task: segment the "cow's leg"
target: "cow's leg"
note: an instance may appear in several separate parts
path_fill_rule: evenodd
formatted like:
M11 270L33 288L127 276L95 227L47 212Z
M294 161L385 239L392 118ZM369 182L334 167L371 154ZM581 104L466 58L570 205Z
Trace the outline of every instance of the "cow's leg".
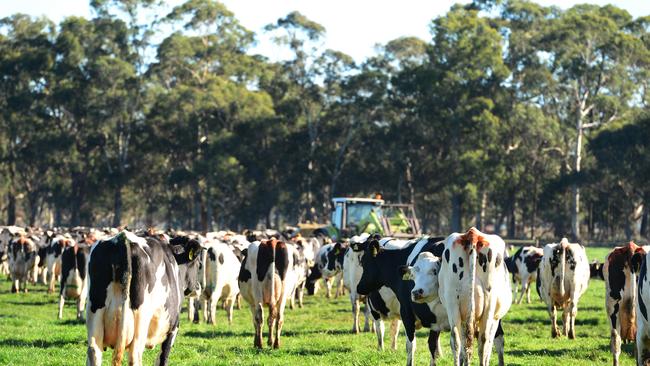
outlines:
M485 366L489 366L490 362L491 354L494 343L498 332L501 327L500 321L495 320L488 317L485 321L485 327L481 331L479 337L479 345L480 361L480 365ZM503 334L500 335L501 340L503 340ZM499 355L500 361L503 355ZM502 334L502 328L501 331Z
M522 286L521 291L518 298L516 302L516 304L520 304L524 296L527 291L528 287L527 279L522 278L521 285Z
M208 316L209 318L209 297L207 297L202 300L202 304L203 318L206 323L209 323ZM254 311L253 314L254 316Z
M452 326L450 334L450 345L452 350L454 363L455 366L461 366L461 350L460 331L458 326Z
M352 333L357 334L358 334L360 330L359 323L359 317L360 305L357 297L355 293L350 292L350 299L352 307L353 323L352 329Z
M572 301L570 305L569 312L570 310L569 319L569 330L568 335L569 339L575 339L576 335L575 334L575 321L577 314L578 309L576 301Z
M241 308L241 294L237 294L236 299L237 305L237 309L240 310Z
M226 309L227 316L229 325L230 326L232 325L233 315L234 304L235 300L231 298L231 299L228 300L228 305Z
M50 279L48 287L48 293L53 293L55 288L56 276L54 272L54 270L51 277L50 275Z
M295 309L295 300L297 288L294 288L294 289L290 295L288 300L289 302L289 306L291 310Z
M570 325L571 321L570 312L570 306L564 306L562 315L563 325L562 329L564 337L569 335L569 331L571 327Z
M103 337L104 333L104 326L103 321L104 313L104 309L99 309L94 313L89 309L87 316L87 337L88 341L87 356L87 366L102 366Z
M173 345L178 332L178 325L174 330L169 333L166 338L161 345L161 351L156 361L155 366L164 366L168 365L168 360L171 349Z
M621 338L619 332L619 326L620 328L618 317L614 314L610 317L612 322L611 326L610 337L610 347L613 357L613 366L619 366L619 359L621 351Z
M217 308L218 301L219 303L220 293L213 292L212 297L211 295L209 306L210 306L209 315L209 323L213 325L216 325Z
M272 347L274 344L274 327L276 320L278 311L277 306L271 305L269 305L269 312L268 319L267 319L269 331L268 340L268 346Z
M439 341L440 331L430 330L428 340L428 346L430 354L431 359L430 364L431 366L435 366L436 363L436 359L439 355L439 347L440 349Z
M498 323L495 335L494 336L494 344L497 351L498 357L498 365L500 366L504 366L504 332L502 327L501 320L499 320Z
M400 326L401 321L398 319L393 319L391 322L390 337L391 335L391 347L393 350L397 350L397 339L399 334ZM382 338L383 340L383 335Z
M85 300L83 294L76 299L77 313L77 320L83 320L83 312L85 305Z
M195 298L193 297L189 297L188 300L188 321L191 322L192 322L195 311Z
M557 338L559 335L559 330L557 326L557 311L555 306L550 304L549 309L549 313L551 318L552 336L553 338Z
M63 309L65 301L63 294L62 293L59 297L58 319L62 319L63 313Z
M532 285L533 284L532 275L529 279L528 283L526 297L527 295L527 303L530 304L531 302L531 297L530 297Z
M324 279L326 287L326 298L331 298L332 282L332 278L326 278L328 279Z
M264 320L263 317L263 308L261 303L259 303L255 306L251 305L251 311L253 315L253 319L255 331L254 346L261 349L262 347L262 325Z
M378 346L378 350L383 352L384 348L384 331L385 333L384 323L382 319L374 320L375 324L375 329L377 338Z
M305 284L303 281L303 283L299 288L297 293L298 299L298 304L299 308L303 308L303 301Z
M370 308L366 300L364 303L364 321L365 319L364 327L363 331L366 332L374 331L374 322L370 321L372 316L370 312Z
M16 293L20 291L19 282L17 279L12 281L12 286L11 291L12 293Z
M276 321L275 332L276 332L274 341L273 346L274 349L278 349L280 346L280 341L281 331L283 326L284 320L284 306L280 304L280 308L278 312L276 317Z
M407 366L414 366L414 356L416 347L415 328L415 318L413 314L408 310L402 307L401 314L404 325L406 337Z
M134 328L133 338L128 348L129 354L129 365L142 366L142 361L147 337L149 321L151 320L151 315L142 312L142 310L133 310ZM178 323L171 328L176 330L178 327ZM162 347L161 352L162 354Z

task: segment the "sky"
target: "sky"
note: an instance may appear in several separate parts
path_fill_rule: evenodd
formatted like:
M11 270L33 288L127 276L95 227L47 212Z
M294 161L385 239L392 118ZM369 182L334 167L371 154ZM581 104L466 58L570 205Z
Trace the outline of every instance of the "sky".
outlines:
M402 36L415 36L425 40L430 40L429 26L433 18L443 14L456 2L469 2L465 0L458 1L444 0L248 0L222 0L242 24L259 35L265 25L273 22L292 11L297 10L325 27L327 31L324 46L344 52L361 61L375 53L376 46ZM37 16L45 15L56 22L69 15L90 17L89 0L0 0L0 18L19 12ZM546 6L554 5L564 9L583 2L601 5L612 3L630 12L634 17L650 15L650 0L536 0L536 2ZM260 53L272 59L282 58L282 53L262 36L253 52ZM184 0L167 0L170 6L181 4Z

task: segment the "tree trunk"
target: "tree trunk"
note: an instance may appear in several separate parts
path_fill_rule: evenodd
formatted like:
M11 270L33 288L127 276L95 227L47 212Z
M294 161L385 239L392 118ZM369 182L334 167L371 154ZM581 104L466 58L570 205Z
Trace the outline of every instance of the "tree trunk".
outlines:
M409 157L409 159L407 159L406 174L406 179L407 185L409 192L409 200L410 204L415 204L415 193L412 176L412 164Z
M117 187L115 188L114 197L114 214L112 224L113 227L117 227L121 226L122 206L123 206L122 199L122 184L118 183Z
M640 237L642 238L646 238L647 231L649 210L648 209L648 205L645 201L644 204L640 230Z
M516 206L515 195L514 191L512 191L510 197L510 211L508 217L509 215L508 235L506 235L510 238L515 238L516 236Z
M15 225L16 221L16 201L15 194L14 194L10 191L7 195L8 202L7 209L7 225Z
M457 193L452 196L452 214L450 223L452 232L462 232L462 195Z
M580 206L580 189L578 183L574 181L572 184L571 215L571 232L572 240L576 241L580 241L580 220L579 216ZM577 129L578 133L575 150L575 164L574 175L577 177L581 170L581 158L583 134L584 134L582 122L582 110L579 109L577 119Z
M482 230L483 230L484 223L487 205L487 193L484 189L481 195L481 202L479 212L477 213L476 220L476 225L477 229Z

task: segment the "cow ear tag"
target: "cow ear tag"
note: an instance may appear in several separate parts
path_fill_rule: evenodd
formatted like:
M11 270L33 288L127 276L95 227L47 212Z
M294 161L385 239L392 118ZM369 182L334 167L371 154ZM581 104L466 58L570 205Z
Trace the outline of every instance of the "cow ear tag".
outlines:
M195 255L195 251L193 248L189 250L188 256L190 261L194 259Z

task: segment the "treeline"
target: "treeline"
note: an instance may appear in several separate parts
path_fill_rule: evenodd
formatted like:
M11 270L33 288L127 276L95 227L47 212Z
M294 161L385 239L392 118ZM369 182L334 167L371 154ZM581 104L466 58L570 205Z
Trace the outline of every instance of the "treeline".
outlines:
M221 3L211 0L190 0L165 14L156 0L91 0L92 19L69 17L57 24L47 19L16 14L0 20L0 163L2 196L0 222L30 225L154 225L206 230L218 228L275 227L304 220L327 220L332 196L383 194L388 201L414 202L426 232L445 233L472 225L502 230L509 237L570 236L592 239L644 237L647 230L650 164L650 123L648 85L650 81L650 17L635 18L617 6L578 5L566 10L519 0L484 0L453 8L431 22L431 39L399 38L381 46L377 54L358 64L345 53L321 47L326 28L295 11L264 28L291 57L275 62L249 51L257 38Z

